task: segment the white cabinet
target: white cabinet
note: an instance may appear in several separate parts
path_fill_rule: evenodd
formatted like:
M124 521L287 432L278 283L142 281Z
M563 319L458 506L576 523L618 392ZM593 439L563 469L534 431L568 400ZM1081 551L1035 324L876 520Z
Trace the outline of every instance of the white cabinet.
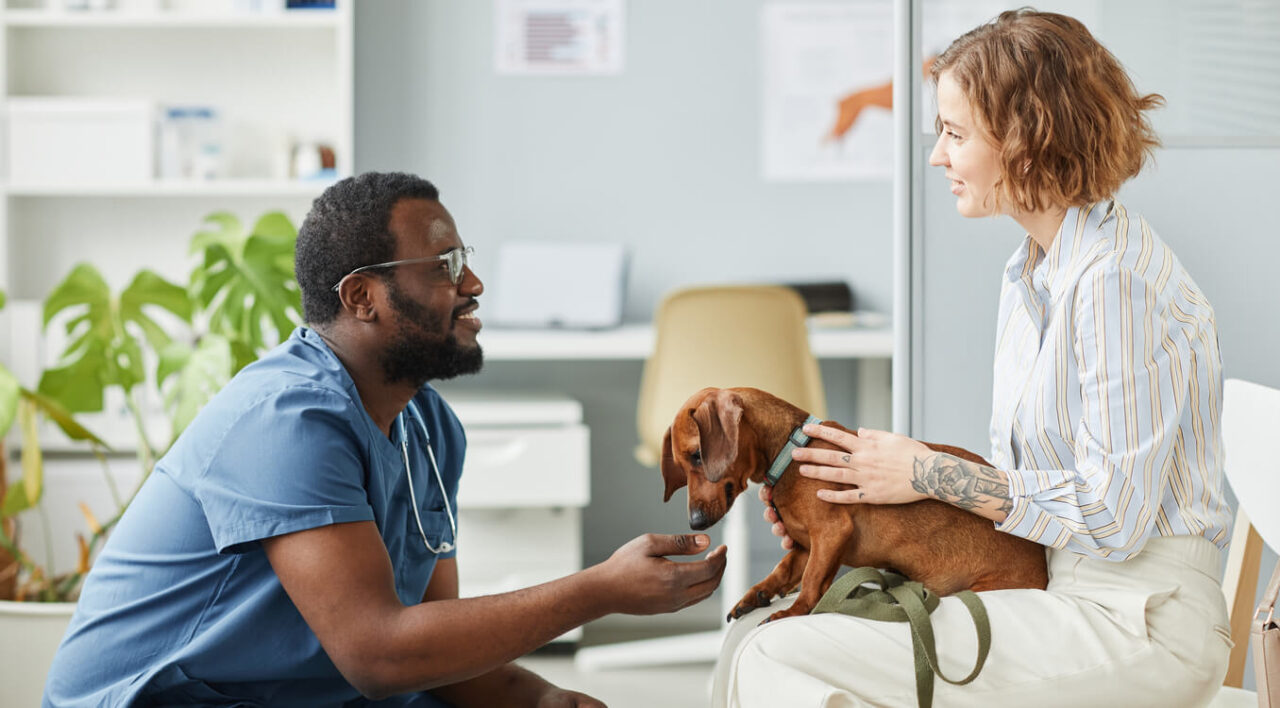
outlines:
M459 494L459 521L458 564L461 596L465 597L504 592L540 584L582 569L582 510L590 501L589 462L589 433L582 421L582 406L572 399L556 396L472 396L446 396L467 431L468 447ZM562 641L580 639L580 627L558 638Z
M0 138L5 174L0 175L0 285L11 298L41 300L80 260L93 263L117 291L142 266L181 282L188 269L187 243L207 213L230 210L249 224L266 210L283 210L298 223L315 196L336 176L349 175L353 166L352 17L351 0L340 0L334 9L233 12L252 3L155 1L104 3L121 9L71 11L64 0L0 0L0 96L6 105L0 116L13 117ZM120 106L154 106L145 143L139 148L135 114L127 127L120 116ZM334 169L313 180L299 180L290 167L315 164L317 153L333 157ZM56 113L75 139L58 140L58 127L45 123L32 133L33 112ZM94 130L99 136L118 132L129 137L128 156L119 140L85 145L83 138ZM195 167L182 171L174 146L195 152ZM0 357L7 358L16 342L0 342ZM41 169L7 171L11 161Z

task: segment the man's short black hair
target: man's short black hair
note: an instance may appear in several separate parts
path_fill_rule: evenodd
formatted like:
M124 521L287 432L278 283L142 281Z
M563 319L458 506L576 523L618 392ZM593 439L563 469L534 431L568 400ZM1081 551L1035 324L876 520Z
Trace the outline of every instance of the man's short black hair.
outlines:
M412 174L370 172L340 180L325 190L314 202L299 231L295 259L296 278L301 288L304 320L312 325L329 323L337 317L341 307L338 294L330 289L344 276L357 267L395 260L396 241L389 229L391 210L400 199L417 198L439 201L438 189L427 180Z

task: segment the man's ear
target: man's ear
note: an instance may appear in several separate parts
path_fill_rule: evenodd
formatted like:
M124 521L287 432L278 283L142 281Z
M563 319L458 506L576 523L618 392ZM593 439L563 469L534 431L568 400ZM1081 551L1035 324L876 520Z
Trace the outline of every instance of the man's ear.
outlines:
M664 503L670 499L674 492L687 484L687 475L675 460L671 444L672 430L669 426L662 441L661 470L665 485Z
M702 463L706 480L717 483L737 457L739 430L743 409L741 398L728 389L721 389L713 396L706 397L693 415L700 432Z
M375 296L371 286L374 278L364 277L364 273L353 277L345 278L341 283L337 294L340 302L340 308L349 311L357 320L367 322L375 319L377 310Z

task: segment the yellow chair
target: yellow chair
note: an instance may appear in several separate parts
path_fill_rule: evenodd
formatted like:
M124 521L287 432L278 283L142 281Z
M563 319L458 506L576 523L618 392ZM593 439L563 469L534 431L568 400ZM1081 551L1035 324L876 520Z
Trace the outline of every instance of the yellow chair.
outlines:
M810 351L804 301L791 289L775 286L715 286L684 289L669 294L660 305L655 316L655 349L644 366L636 415L640 442L635 455L642 464L657 466L663 437L681 403L704 387L753 387L768 391L819 417L825 417L826 407L818 363Z
M794 290L776 286L714 286L682 289L669 294L659 306L654 318L655 344L642 375L637 411L637 425L640 441L634 453L641 463L655 468L660 460L662 437L683 402L704 387L753 387L768 391L819 417L825 417L826 405L818 364L809 347L805 303ZM576 665L583 670L617 667L715 660L723 638L723 630L582 649L576 655ZM739 498L722 522L725 542L730 551L722 585L722 618L750 587L747 517L759 515L759 507L750 489Z

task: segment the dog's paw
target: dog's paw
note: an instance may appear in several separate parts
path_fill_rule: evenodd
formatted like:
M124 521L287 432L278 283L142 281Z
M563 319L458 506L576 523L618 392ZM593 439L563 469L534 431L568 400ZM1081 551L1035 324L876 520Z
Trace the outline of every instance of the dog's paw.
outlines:
M808 610L804 609L797 610L793 604L793 606L773 613L760 623L761 625L790 617L808 615Z
M728 622L738 618L757 608L767 607L771 602L771 595L763 590L753 588L736 604L727 617Z

